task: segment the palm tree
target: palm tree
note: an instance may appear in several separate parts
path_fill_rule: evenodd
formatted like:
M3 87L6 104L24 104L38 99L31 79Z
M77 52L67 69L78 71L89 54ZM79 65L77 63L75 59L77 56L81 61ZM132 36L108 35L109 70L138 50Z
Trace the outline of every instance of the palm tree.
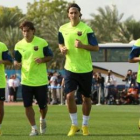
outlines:
M134 17L131 17L127 19L124 23L127 28L127 29L129 33L129 35L130 33L135 41L137 39L140 38L140 21L137 21L132 18Z
M1 34L0 35L1 40L3 43L4 41L6 45L7 45L10 52L13 57L13 55L14 47L17 42L22 38L22 34L18 27L13 28L11 26L7 27L4 31L4 29L0 29Z
M47 27L46 25L46 30L43 31L41 35L45 38L47 39L50 44L51 45L54 56L53 60L49 63L50 67L54 69L63 69L64 64L65 60L65 58L60 52L58 45L58 37L57 39L59 27L63 24L69 21L68 20L66 13L63 13L63 11L59 13L57 12L55 12L49 16L48 17L49 21L51 21L48 25Z
M19 25L19 24L22 20L24 16L21 11L21 10L17 8L19 7L10 8L4 7L0 7L0 27L3 28L7 28L8 26L15 27Z
M34 23L36 27L36 35L37 35L47 40L53 52L54 56L52 61L48 63L48 68L55 69L63 69L64 62L65 60L64 56L62 56L58 47L58 40L57 38L58 34L58 30L60 26L68 21L66 10L67 4L69 4L65 1L61 0L55 0L51 2L48 0L43 0L45 1L40 0L39 2L35 2L34 4L28 4L28 6L27 19L32 20Z
M3 28L1 29L0 30L1 34L0 35L1 41L5 43L7 45L9 52L14 59L14 47L17 42L22 38L22 34L18 27L13 28L10 26L8 27L4 30ZM11 66L6 66L7 69L13 69L13 65Z
M104 42L112 42L116 36L116 33L118 33L118 28L121 24L121 20L123 16L123 14L120 14L120 16L117 9L118 8L114 5L110 6L106 6L105 9L104 9L100 7L97 9L99 14L92 14L90 15L94 18L91 20L89 20L88 24L95 30L98 41L103 43Z

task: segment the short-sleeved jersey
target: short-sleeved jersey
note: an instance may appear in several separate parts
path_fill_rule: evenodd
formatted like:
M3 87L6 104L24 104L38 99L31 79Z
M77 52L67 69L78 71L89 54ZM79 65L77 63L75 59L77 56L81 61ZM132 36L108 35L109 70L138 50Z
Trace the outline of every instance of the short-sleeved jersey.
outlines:
M65 69L75 73L86 73L92 71L93 67L92 66L92 61L90 51L84 49L76 48L75 45L75 40L80 40L83 44L87 45L90 44L89 41L88 34L92 34L93 41L94 42L97 42L93 45L98 45L97 41L96 41L96 37L93 37L94 36L93 31L89 26L82 22L79 22L79 24L77 26L73 27L70 22L65 24L60 27L59 32L58 38L59 40L59 44L63 44L67 47L68 51L67 55L66 56ZM59 36L61 35L62 37ZM95 38L95 41L94 40Z
M0 88L5 88L6 86L6 82L5 73L4 64L0 64ZM4 43L0 42L0 60L2 60L2 54L7 51L8 51L7 47Z
M21 84L29 86L40 86L48 84L47 70L46 72L47 67L45 63L38 64L35 62L35 58L43 58L44 56L44 55L43 51L44 47L48 47L48 43L43 39L36 36L34 36L33 41L29 43L24 39L23 39L16 44L15 47L15 52L18 51L20 53L21 57L21 62L22 66L21 71ZM16 60L18 61L18 56L16 56L15 59Z
M133 59L135 57L140 57L140 39L138 39L134 44L130 53L129 58L129 59ZM138 71L137 78L137 82L140 83L140 61L139 63Z

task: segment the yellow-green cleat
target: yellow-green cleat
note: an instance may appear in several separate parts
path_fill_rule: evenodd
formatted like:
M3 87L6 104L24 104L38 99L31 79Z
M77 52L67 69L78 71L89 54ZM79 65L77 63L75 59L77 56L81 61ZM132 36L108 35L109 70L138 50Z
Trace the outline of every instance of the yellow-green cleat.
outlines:
M140 120L139 118L138 128L140 129Z
M74 136L76 132L79 132L80 130L78 126L72 125L68 134L68 136Z
M88 136L89 134L88 126L82 126L82 131L84 136Z

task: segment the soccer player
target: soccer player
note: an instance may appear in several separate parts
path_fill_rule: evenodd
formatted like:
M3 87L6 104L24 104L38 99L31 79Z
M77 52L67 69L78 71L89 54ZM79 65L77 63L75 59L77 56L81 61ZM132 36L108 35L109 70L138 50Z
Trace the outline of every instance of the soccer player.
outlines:
M4 43L0 42L0 135L2 134L1 129L2 122L4 115L4 108L5 92L6 85L5 70L4 65L11 65L12 63L12 59L10 55L8 54L8 50L6 45Z
M137 39L133 46L131 51L129 55L129 61L130 63L134 63L138 62L139 64L138 72L137 77L137 81L139 90L140 92L140 39ZM139 120L139 125L138 126L140 130L140 118Z
M80 130L78 126L77 117L77 108L75 100L75 92L79 87L79 92L81 93L83 102L82 103L83 118L82 127L83 135L89 135L88 126L88 122L91 109L91 97L90 99L92 80L92 75L93 71L92 62L90 51L98 51L99 49L97 40L93 31L90 27L81 21L80 22L81 16L82 16L80 7L77 4L74 3L70 4L67 10L68 16L70 20L70 22L65 24L60 27L58 35L59 44L60 52L66 56L65 69L65 80L64 78L65 86L65 93L67 94L66 99L67 97L67 104L70 115L70 116L72 123L68 136L73 136L77 132Z
M35 113L33 108L32 106L33 98L34 96L37 101L38 105L40 109L40 134L44 134L46 130L46 124L47 104L47 95L46 90L48 82L48 79L46 69L47 71L46 63L51 60L53 55L51 50L49 47L47 42L43 39L34 35L35 33L35 28L33 23L29 21L25 21L21 23L20 28L22 30L23 36L24 38L15 45L15 58L14 65L18 67L21 65L21 75L22 93L23 101L26 115L30 123L31 127L31 131L30 136L34 136L38 135L38 132L35 120Z

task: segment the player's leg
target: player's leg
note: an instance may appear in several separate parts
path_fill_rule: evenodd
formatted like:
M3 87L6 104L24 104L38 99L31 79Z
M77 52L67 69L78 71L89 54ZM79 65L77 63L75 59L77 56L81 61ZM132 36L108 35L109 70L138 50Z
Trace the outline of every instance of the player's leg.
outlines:
M72 124L70 130L68 134L68 136L71 136L76 135L74 134L80 130L78 126L77 117L77 108L75 100L75 92L77 88L77 84L75 80L76 76L75 74L69 71L65 71L65 92L67 95L66 94L67 105L68 109Z
M66 97L67 99L67 105L68 109L72 124L70 130L68 134L68 136L71 136L76 135L74 134L80 130L78 126L77 115L77 108L75 100L75 91L68 93Z
M5 93L5 88L1 88L0 91L0 135L2 135L1 128L2 123L4 115L4 107Z
M92 72L88 72L90 73L85 73L80 75L81 80L78 82L80 83L79 88L80 93L81 91L82 97L82 101L83 99L82 106L83 118L82 127L83 135L89 135L88 126L88 122L91 109L91 96L90 98L91 93L92 79Z
M138 90L140 93L140 83L138 83ZM140 117L139 119L138 127L140 130ZM139 99L139 103L140 101L140 94L139 97L138 96Z
M83 96L82 99L83 99L82 108L83 114L83 118L82 127L83 135L89 135L88 126L89 117L91 109L91 99Z
M41 134L45 134L46 130L46 126L47 128L46 123L46 116L48 108L47 103L47 92L46 88L47 90L47 85L43 86L41 86L36 88L36 90L35 97L38 103L40 110L40 132Z
M25 113L31 126L31 130L32 128L30 135L30 136L34 136L38 135L38 132L35 120L35 114L34 110L32 106L33 98L33 94L34 90L32 89L35 87L33 87L22 85L22 93L23 101L25 109Z

